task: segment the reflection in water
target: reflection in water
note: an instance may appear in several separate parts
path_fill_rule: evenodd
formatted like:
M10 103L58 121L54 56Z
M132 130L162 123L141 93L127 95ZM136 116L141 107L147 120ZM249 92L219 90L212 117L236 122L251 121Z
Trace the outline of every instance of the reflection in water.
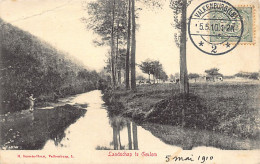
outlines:
M36 125L42 127L44 132L51 132L46 143L37 141L37 135L30 135L32 143L29 147L23 147L23 149L41 149L49 151L50 150L67 150L71 152L83 150L89 151L98 150L146 150L150 151L155 150L162 150L172 152L181 148L174 145L179 145L186 149L190 149L196 146L202 146L200 145L210 146L215 145L233 149L233 147L237 148L242 143L249 144L241 139L234 142L233 138L218 135L213 133L206 132L188 129L180 129L177 127L170 127L171 131L166 127L156 124L142 124L143 127L139 126L124 117L112 116L107 111L108 106L105 105L102 99L101 91L97 90L62 99L58 104L64 103L79 106L87 110L86 114L68 127L61 125L58 130L53 131L53 127L48 125L48 121L55 120L55 115L48 115L43 125ZM34 115L34 112L26 114L25 115L27 119L26 125L37 122L33 120L39 120L40 115ZM17 131L10 130L6 135L7 139L10 137L9 143L14 142L14 138L18 138L21 134ZM245 147L255 146L260 144L249 143L250 145ZM164 143L160 138L164 138ZM173 145L165 144L165 142Z
M129 150L132 150L132 145L131 132L131 125L129 121L127 121L127 125L128 135L128 140Z
M65 133L64 132L61 132L61 133L57 134L57 136L54 137L53 141L54 140L54 144L55 144L55 146L60 146L63 147L63 144L60 144L63 138L65 137ZM59 144L60 144L60 145Z
M128 148L128 150L132 150L132 147L134 147L134 150L138 150L138 144L137 131L137 127L135 123L129 121L122 117L117 116L113 116L115 117L110 118L110 125L112 126L113 130L113 140L112 145L114 146L114 150L124 150ZM127 129L128 143L127 147L121 143L121 134L120 136L121 131L127 126ZM101 149L101 147L100 146L95 149ZM132 125L132 134L131 131L131 123ZM132 141L132 137L133 139L133 144ZM133 136L130 135L133 134Z
M137 127L135 123L134 122L132 123L133 127L133 136L134 146L134 150L138 150L138 146L137 133Z
M113 129L113 140L114 150L123 149L121 142L120 133L120 132L125 126L125 121L120 117L112 117L109 122L111 126Z
M139 126L127 119L122 117L108 115L108 113L106 109L107 107L102 99L102 95L100 91L97 90L86 93L77 95L71 99L67 103L72 104L88 104L88 107L85 108L87 111L85 115L69 126L66 130L47 141L43 149L44 150L62 150L69 149L69 151L86 150L126 150L136 150L140 149L145 150L149 150L168 149L172 150L175 146L168 145L164 143L159 139L154 136L148 131Z

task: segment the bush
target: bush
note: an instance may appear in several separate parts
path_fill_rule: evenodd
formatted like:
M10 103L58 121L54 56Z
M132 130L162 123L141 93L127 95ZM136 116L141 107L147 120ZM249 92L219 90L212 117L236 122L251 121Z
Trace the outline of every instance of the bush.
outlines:
M180 94L177 94L156 104L153 108L154 108L153 112L151 112L147 118L149 121L157 123L159 122L164 124L177 125L181 125L182 123L182 109L184 109L184 115L185 127L197 128L204 129L208 129L218 124L218 122L216 118L207 108L202 105L202 99L196 95L190 94L190 95L186 97Z
M249 76L249 79L259 80L259 73L255 73L257 72L253 73Z

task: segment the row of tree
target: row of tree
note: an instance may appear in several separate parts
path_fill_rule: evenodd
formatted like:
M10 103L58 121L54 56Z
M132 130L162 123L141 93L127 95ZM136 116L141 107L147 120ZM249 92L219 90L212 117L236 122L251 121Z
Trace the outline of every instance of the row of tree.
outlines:
M259 80L260 76L259 77L259 72L240 72L236 74L233 76L239 77L246 78L250 79Z
M89 18L82 18L82 21L87 25L87 29L91 29L94 33L98 34L98 38L95 39L94 42L97 46L110 46L107 69L111 73L112 87L115 88L121 81L121 70L124 69L125 73L125 83L126 89L136 90L136 26L137 28L136 21L136 11L135 0L98 0L94 2L85 3L87 4L82 7L88 12ZM161 3L154 0L139 0L144 4L149 6L153 6L160 7ZM131 80L131 86L130 83L130 78Z
M220 72L219 74L219 69L217 68L213 68L205 70L205 74L206 73L208 77L212 77L213 78L219 76L223 76ZM189 73L188 75L188 79L195 79L193 80L197 81L195 80L201 76L197 73ZM179 79L180 77L179 73L176 73L175 76L171 74L170 77L170 79Z
M231 79L237 77L245 78L250 79L259 80L259 73L257 72L240 72L230 76L224 76L224 75L220 73L218 68L210 68L212 69L205 70L206 76L207 77L215 78L216 77L220 77L228 79ZM196 81L197 78L202 77L206 77L201 75L200 75L197 73L189 73L188 76L189 79L194 79ZM174 74L176 75L170 75L170 79L175 79L180 77L179 73Z
M150 81L150 75L153 75L154 80L156 79L163 80L167 80L168 78L168 77L164 70L163 69L162 64L157 60L153 60L147 59L146 61L142 62L139 66L139 68L143 71L141 72L145 73L149 75L149 83Z

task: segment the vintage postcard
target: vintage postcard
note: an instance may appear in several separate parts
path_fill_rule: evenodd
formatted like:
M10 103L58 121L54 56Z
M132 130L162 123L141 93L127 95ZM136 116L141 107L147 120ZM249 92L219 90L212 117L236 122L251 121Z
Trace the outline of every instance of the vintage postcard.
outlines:
M43 0L0 0L0 164L27 164L64 163L68 164L103 163L155 163L216 164L260 164L260 61L259 28L260 4L259 0Z

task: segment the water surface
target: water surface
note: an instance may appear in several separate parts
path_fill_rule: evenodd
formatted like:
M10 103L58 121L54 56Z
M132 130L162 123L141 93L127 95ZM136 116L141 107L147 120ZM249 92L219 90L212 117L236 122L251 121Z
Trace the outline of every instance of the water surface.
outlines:
M90 92L81 94L61 100L60 103L72 104L88 104L88 107L85 108L87 111L85 115L79 119L73 124L69 126L61 136L57 136L54 140L48 140L44 146L43 150L54 149L62 150L67 149L71 150L75 149L80 150L123 150L123 149L128 150L136 149L149 150L162 149L164 150L169 149L176 148L175 146L169 145L163 142L158 138L154 136L148 131L137 125L133 122L125 118L121 117L108 117L107 107L102 99L101 91L96 90Z

